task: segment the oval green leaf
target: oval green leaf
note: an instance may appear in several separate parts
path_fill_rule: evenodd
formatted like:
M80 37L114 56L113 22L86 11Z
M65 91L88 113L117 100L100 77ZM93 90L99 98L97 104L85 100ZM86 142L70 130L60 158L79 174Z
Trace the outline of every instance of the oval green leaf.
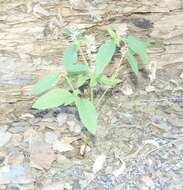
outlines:
M103 84L109 86L113 86L121 82L121 80L120 79L116 79L110 78L104 75L102 75L97 79L100 84Z
M109 29L108 27L108 32L111 37L111 38L119 48L120 44L120 40L116 33L111 26Z
M129 49L128 50L126 56L127 59L132 69L135 73L137 76L138 73L139 68L138 70L138 64L134 56L132 51Z
M108 65L112 58L115 52L116 48L116 46L114 42L112 41L114 40L108 40L100 47L96 56L96 68L95 73L97 78L100 74L101 74L107 65Z
M36 109L48 109L60 106L61 105L68 105L74 102L74 95L73 95L68 91L64 89L57 88L50 91L38 98L35 102L32 107Z
M141 41L140 39L134 36L130 35L124 40L127 42L128 47L132 50L137 54L139 55L143 63L144 64L148 64L150 60L149 56L146 51L146 50L148 47L148 43L146 42Z
M95 107L89 100L78 98L76 98L76 103L75 101L79 114L81 120L84 125L88 130L90 132L94 135L96 134L97 122L97 115Z
M75 65L71 65L67 67L67 72L73 74L80 74L86 72L88 70L88 66L83 64L73 64Z
M68 47L65 48L62 62L66 70L68 69L66 68L68 68L77 62L78 57L77 52L77 47L75 43L71 43Z
M41 93L47 90L55 83L59 80L59 75L61 74L57 73L52 73L47 75L41 79L34 85L29 94L32 95L36 95Z

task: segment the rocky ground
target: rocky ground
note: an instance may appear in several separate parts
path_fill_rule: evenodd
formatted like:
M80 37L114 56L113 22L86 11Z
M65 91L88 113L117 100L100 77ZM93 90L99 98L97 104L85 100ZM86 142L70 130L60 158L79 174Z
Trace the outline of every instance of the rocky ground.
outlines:
M14 92L18 89L7 89L1 93L5 101L1 103L0 158L0 179L1 189L12 190L17 189L28 190L41 189L46 190L67 189L82 190L91 189L138 190L183 190L183 185L182 181L183 165L183 96L182 89L183 81L181 73L183 69L181 64L171 73L172 67L158 71L157 79L153 84L153 91L145 90L143 86L127 86L132 89L133 93L129 96L123 94L127 92L119 85L118 91L111 92L106 98L104 106L100 107L99 124L96 137L90 136L80 123L75 109L71 107L67 108L60 108L40 112L31 109L31 99ZM5 97L7 93L11 95L6 98L11 98L12 102L7 103Z
M17 0L11 1L0 0L0 92L1 96L0 101L0 190L101 190L105 189L114 190L183 190L183 184L183 64L183 42L182 1L174 1L164 0L160 2L156 1L117 1L110 3L112 1L94 1L92 5L96 8L94 12L77 12L78 5L73 5L73 11L68 1L46 0L25 1ZM65 40L62 34L62 26L76 24L90 33L98 30L98 39L106 27L112 23L119 23L127 21L130 32L136 32L140 36L145 36L152 42L149 52L151 56L151 63L157 65L157 73L150 87L142 71L139 76L134 82L126 67L122 75L124 82L106 96L105 101L99 109L99 123L96 137L91 136L81 125L76 110L72 107L63 107L52 110L48 110L41 112L31 109L33 98L26 95L35 79L49 70L57 69L61 53L65 45Z

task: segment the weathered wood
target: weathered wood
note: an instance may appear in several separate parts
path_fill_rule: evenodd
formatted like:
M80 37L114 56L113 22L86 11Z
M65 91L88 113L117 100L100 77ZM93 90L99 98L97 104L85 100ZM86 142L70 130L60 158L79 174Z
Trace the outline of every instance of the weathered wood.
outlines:
M76 25L87 33L96 33L99 43L103 38L107 27L112 24L118 24L123 22L127 22L129 27L129 31L135 33L139 36L144 36L152 42L150 50L152 62L157 62L159 68L168 64L175 64L178 62L183 62L183 14L182 9L183 5L183 1L179 0L171 1L173 0L151 0L153 1L145 0L140 1L134 0L96 0L91 3L93 12L92 15L99 18L97 21L92 18L88 10L79 10L71 9L70 1L62 0L63 1L55 0L0 0L0 83L25 84L30 84L32 79L42 74L60 66L58 64L64 48L67 44L67 40L63 35L63 29L65 26Z

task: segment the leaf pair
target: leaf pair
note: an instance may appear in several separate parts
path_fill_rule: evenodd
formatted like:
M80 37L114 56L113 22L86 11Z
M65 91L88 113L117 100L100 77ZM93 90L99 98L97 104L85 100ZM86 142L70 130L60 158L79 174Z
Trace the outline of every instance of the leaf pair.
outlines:
M77 56L78 46L76 45L77 44L73 42L65 49L62 62L66 70L71 73L82 73L87 71L88 70L88 66L83 64L75 64L77 63L78 55ZM107 40L99 49L96 58L96 65L95 74L97 78L102 72L109 63L111 60L113 55L114 55L116 48L116 46L113 40Z
M110 78L104 75L101 75L98 79L99 83L102 84L109 86L113 86L121 82L121 80L120 79L116 79Z
M62 62L67 72L72 74L76 74L86 72L88 70L88 66L83 64L76 64L78 60L78 45L76 45L76 42L72 42L64 51L63 59Z
M94 106L89 100L83 99L72 94L67 90L58 88L57 88L50 91L38 98L35 102L32 107L36 109L48 109L57 107L61 105L69 105L75 103L77 108L78 109L81 120L84 125L89 131L90 132L95 135L96 134L97 122L97 117L96 110Z
M135 54L139 55L143 63L144 64L148 64L149 62L149 55L147 54L147 50L146 50L148 46L148 43L144 42L143 42L137 38L131 35L130 35L128 36L124 39L124 40L128 47L128 51L127 52L126 57L133 71L137 74L138 74L138 64L136 59L134 55Z
M111 38L119 48L120 45L120 40L117 34L113 29L114 28L108 28L108 32L111 37Z

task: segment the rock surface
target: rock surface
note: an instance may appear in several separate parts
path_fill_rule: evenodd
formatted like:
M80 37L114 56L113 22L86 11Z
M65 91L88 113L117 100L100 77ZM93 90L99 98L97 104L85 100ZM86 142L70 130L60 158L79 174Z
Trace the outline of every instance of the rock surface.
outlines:
M87 1L87 6L82 10L77 10L83 6L76 4L81 0L72 0L76 2L72 8L69 0L0 0L0 127L0 189L11 190L57 189L76 190L112 189L117 190L125 189L134 190L140 189L145 190L166 190L183 189L182 175L183 171L183 134L182 122L183 108L182 80L183 66L183 24L182 20L183 0L151 0L144 0L140 1L134 0L113 1L109 0L103 0ZM105 104L102 104L97 131L97 136L93 137L85 131L76 116L76 110L72 108L60 108L53 110L38 111L31 109L33 98L27 95L31 85L42 75L56 69L62 69L59 63L64 48L67 44L67 40L63 33L63 27L76 25L84 30L86 34L96 33L98 46L106 34L106 28L110 25L120 24L126 22L130 32L149 40L151 45L149 51L154 67L150 77L154 89L145 89L147 82L143 75L138 81L138 86L132 83L128 74L126 91L120 85L117 92L113 91L105 97ZM105 161L102 165L98 164L93 175L92 169L98 155L105 155Z
M37 78L45 73L56 68L61 68L58 64L63 50L67 43L66 39L63 35L63 27L68 26L75 25L89 33L96 31L99 33L99 42L103 35L103 29L108 27L109 25L123 22L127 22L130 28L130 32L135 33L140 36L146 36L153 44L150 50L152 58L152 62L158 62L158 68L162 67L168 64L175 64L183 61L183 47L182 43L183 27L182 21L183 15L182 10L183 4L182 0L162 0L161 2L157 0L150 1L146 0L140 1L115 1L114 3L109 0L102 1L96 0L89 6L93 12L86 10L81 14L77 9L71 9L72 6L68 0L58 1L32 1L34 0L26 1L20 0L10 1L2 0L0 8L0 67L0 84L19 84L17 85L31 84L33 78ZM94 17L100 17L96 24ZM79 6L82 1L75 0ZM97 27L98 23L101 27Z

